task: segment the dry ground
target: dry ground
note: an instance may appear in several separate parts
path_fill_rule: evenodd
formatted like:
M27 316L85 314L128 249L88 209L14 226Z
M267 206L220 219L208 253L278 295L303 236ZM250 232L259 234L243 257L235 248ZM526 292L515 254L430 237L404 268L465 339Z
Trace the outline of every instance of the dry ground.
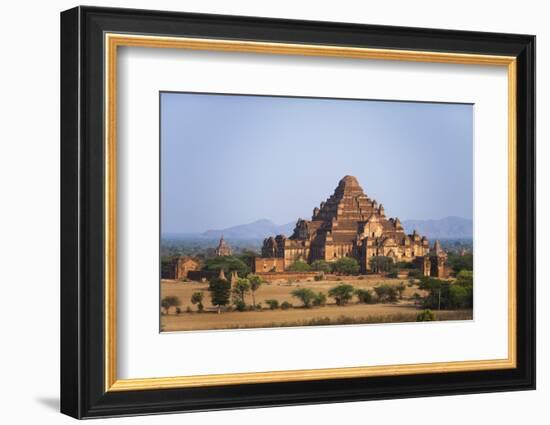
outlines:
M385 283L397 286L402 280L396 279L363 279L365 280L341 281L330 280L320 282L302 281L293 283L281 282L264 283L256 292L256 303L262 303L263 311L229 312L216 313L215 308L211 305L208 290L208 283L184 282L169 280L161 280L161 297L172 295L178 296L182 303L181 307L182 313L177 315L173 308L170 314L161 316L162 330L167 331L268 327L309 325L316 324L356 323L397 322L414 321L419 311L410 298L415 292L424 295L416 286L405 290L403 300L396 304L359 304L353 301L347 306L335 306L333 299L328 298L326 306L307 309L298 308L302 303L290 294L296 288L305 287L326 293L332 287L342 283L351 283L356 288L370 288ZM437 314L438 320L471 319L471 311L459 312L446 311ZM204 292L205 313L196 313L196 307L190 303L191 294L198 291ZM286 310L268 310L265 299L277 299L281 304L284 300L291 303L296 307ZM252 304L252 297L247 295L247 303ZM185 311L189 306L193 310L192 314Z

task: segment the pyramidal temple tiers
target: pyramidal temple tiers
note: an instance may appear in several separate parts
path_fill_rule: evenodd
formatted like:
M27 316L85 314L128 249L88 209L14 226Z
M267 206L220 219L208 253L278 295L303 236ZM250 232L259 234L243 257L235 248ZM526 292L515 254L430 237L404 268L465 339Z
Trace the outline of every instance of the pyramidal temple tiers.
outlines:
M439 276L443 274L445 252L440 249L438 242L434 247L438 251L430 253L429 243L427 238L416 233L406 234L402 225L398 218L387 218L383 206L367 196L354 176L344 176L333 193L325 202L314 208L311 220L299 219L291 236L287 238L283 235L266 238L263 242L261 257L256 260L256 271L282 271L296 261L301 260L310 263L316 260L335 261L343 257L353 257L359 261L363 273L371 270L370 258L377 256L389 257L395 262L416 262L426 276L433 275Z

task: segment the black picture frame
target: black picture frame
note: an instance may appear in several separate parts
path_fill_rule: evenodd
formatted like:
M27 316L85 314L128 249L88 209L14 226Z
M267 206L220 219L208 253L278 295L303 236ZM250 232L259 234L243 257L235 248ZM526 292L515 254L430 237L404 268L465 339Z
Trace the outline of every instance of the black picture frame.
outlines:
M474 32L229 16L109 8L78 7L61 12L61 412L76 418L81 418L306 404L535 389L535 37L531 35ZM287 382L131 391L105 392L104 261L104 155L104 32L112 32L292 43L515 56L517 60L517 366L513 369Z

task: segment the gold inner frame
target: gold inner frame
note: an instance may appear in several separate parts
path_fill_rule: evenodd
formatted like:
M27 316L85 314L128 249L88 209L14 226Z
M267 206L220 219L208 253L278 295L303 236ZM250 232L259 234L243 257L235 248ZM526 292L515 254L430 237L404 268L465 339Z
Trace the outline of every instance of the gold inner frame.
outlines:
M453 53L314 45L190 38L167 37L105 33L105 47L105 215L105 391L124 391L260 383L400 375L505 369L515 368L517 364L516 349L516 198L516 58L512 56L501 56ZM116 371L117 354L116 295L116 207L116 163L117 49L120 46L200 50L348 58L481 65L507 66L508 78L508 357L503 359L372 366L280 371L129 379L118 379Z

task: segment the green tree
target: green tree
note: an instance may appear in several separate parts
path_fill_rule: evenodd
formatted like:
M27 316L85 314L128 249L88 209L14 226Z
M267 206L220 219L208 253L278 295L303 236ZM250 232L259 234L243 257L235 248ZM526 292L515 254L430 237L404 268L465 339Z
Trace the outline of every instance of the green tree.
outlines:
M233 293L239 301L240 301L244 304L246 304L245 297L250 291L251 287L250 282L247 278L241 278L237 280L233 289Z
M390 272L394 265L392 258L385 256L374 256L369 259L369 264L372 271L376 273L386 272Z
M240 259L236 257L232 256L220 256L205 260L203 265L202 270L207 271L211 271L219 273L222 269L226 275L228 275L235 270L240 277L246 277L250 270L248 266Z
M420 279L419 289L428 291L428 295L424 299L424 308L435 309L439 310L449 308L449 290L450 286L449 282L440 279L428 277L424 277Z
M342 257L333 263L333 268L335 272L348 275L354 275L358 274L360 270L360 266L358 262L355 258L349 257Z
M322 292L317 292L319 293L316 293L314 298L312 302L314 306L322 306L326 305L327 298L326 294Z
M371 290L359 288L355 290L355 294L358 298L359 302L362 303L369 304L373 302L373 295Z
M209 283L209 289L211 300L212 305L217 306L219 315L221 308L229 304L231 292L231 283L225 279L213 278Z
M386 302L396 302L398 299L398 295L399 293L396 287L391 285L386 284L382 284L382 285L375 287L374 290L377 296L379 302L383 303Z
M318 271L325 273L330 273L331 271L331 266L327 261L323 260L316 260L312 262L311 267L313 270Z
M473 253L467 253L463 255L458 254L453 252L449 252L447 258L446 265L452 269L455 273L459 273L462 270L473 271Z
M308 288L299 288L292 291L291 295L297 298L302 302L304 307L306 308L310 308L312 303L314 300L316 296L315 292Z
M295 272L306 272L311 270L311 266L309 264L302 260L297 260L287 268L288 271Z
M251 270L254 268L254 262L256 257L260 254L255 251L246 248L241 251L241 253L236 257L240 260Z
M202 302L204 297L204 293L202 292L194 292L191 297L191 302L194 306L196 303L198 311L201 312L204 310L204 307Z
M181 305L181 302L178 296L165 296L161 301L161 305L163 309L164 307L165 313L165 314L169 314L170 308L173 307L177 307Z
M258 290L263 283L263 281L260 276L256 275L249 275L248 278L250 285L250 289L252 293L253 305L254 309L256 309L256 305L255 294L256 290Z
M473 285L473 271L466 270L462 270L456 274L456 284L463 286Z
M353 296L354 292L354 286L347 284L341 284L337 286L330 289L328 293L330 297L334 298L337 305L342 306L348 303Z

